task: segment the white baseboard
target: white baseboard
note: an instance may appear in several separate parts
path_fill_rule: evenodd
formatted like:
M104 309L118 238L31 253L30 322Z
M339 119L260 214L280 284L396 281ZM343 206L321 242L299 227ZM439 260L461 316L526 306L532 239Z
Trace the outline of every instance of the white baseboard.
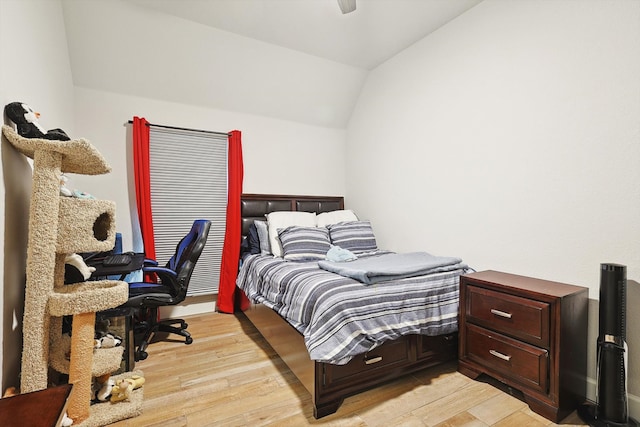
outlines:
M596 380L591 378L587 377L587 399L593 402L597 401L596 400L597 388L597 384Z
M636 421L640 420L640 397L633 395L628 394L628 401L629 413L630 417L634 419Z
M640 397L634 395L628 394L628 400L629 416L637 421L640 420ZM587 378L587 399L593 402L596 402L597 384L596 380L591 378Z
M187 297L184 302L178 305L174 306L160 307L160 319L177 318L192 315L215 312L216 309L217 295L206 295L202 296Z

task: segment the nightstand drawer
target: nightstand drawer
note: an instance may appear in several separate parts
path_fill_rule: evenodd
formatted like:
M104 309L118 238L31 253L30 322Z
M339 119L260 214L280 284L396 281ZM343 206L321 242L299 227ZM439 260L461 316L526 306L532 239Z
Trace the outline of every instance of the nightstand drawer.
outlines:
M549 304L543 302L499 292L474 286L467 286L466 313L467 321L486 327L523 340L529 343L540 347L549 348Z
M518 382L530 389L546 393L548 389L548 352L543 349L529 345L483 328L467 324L467 357L498 373L508 376L512 380Z

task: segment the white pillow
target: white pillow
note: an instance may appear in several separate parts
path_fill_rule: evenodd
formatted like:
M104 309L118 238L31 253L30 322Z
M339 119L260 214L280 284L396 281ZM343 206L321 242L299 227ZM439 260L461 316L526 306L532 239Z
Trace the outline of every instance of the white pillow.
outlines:
M269 239L271 248L271 252L274 256L281 257L283 256L282 246L278 237L278 229L284 229L291 226L316 227L316 214L314 213L293 211L279 211L277 212L272 212L266 215L268 225Z
M317 215L317 226L320 227L326 227L326 226L342 222L346 222L357 221L358 219L354 212L351 210L336 210L333 211L321 213Z

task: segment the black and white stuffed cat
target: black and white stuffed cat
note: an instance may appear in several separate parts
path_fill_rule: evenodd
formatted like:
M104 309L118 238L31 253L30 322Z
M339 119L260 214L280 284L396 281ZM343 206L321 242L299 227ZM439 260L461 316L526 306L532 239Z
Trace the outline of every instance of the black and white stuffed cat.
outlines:
M27 104L20 102L13 102L5 106L5 114L10 120L16 124L18 134L23 137L28 138L37 138L66 141L70 139L62 129L52 129L47 131L39 124L38 119L40 114L36 112Z

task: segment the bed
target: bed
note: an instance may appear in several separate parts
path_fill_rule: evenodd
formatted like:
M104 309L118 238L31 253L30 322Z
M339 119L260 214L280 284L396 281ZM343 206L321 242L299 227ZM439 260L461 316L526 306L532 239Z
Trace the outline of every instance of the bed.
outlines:
M433 275L447 295L448 321L430 331L429 335L408 332L367 336L362 339L352 340L354 344L341 346L339 340L329 344L329 349L343 347L345 353L327 351L327 346L323 351L317 352L324 340L324 333L316 334L302 326L303 321L294 315L290 321L285 320L281 314L284 303L271 301L260 296L259 286L247 284L258 279L250 276L275 271L281 271L273 277L286 277L294 275L284 268L298 268L303 270L302 283L309 283L311 275L320 275L318 282L330 283L324 287L325 293L313 304L324 302L325 306L322 310L314 306L317 311L328 310L327 305L334 305L327 296L331 293L331 287L353 289L360 286L372 292L378 292L386 288L386 281L366 286L356 281L325 270L312 271L309 263L282 262L272 267L266 256L252 255L243 259L238 278L238 286L252 300L251 307L243 313L256 328L312 396L314 418L320 418L336 412L346 397L365 391L403 375L457 359L457 296L459 276L467 271L464 265ZM243 237L248 235L251 225L257 220L264 220L266 215L275 212L308 212L318 214L345 210L343 197L301 196L258 194L243 194L241 211ZM320 317L320 325L328 327L332 316ZM414 286L415 278L401 279L403 285ZM314 283L310 288L324 289Z

